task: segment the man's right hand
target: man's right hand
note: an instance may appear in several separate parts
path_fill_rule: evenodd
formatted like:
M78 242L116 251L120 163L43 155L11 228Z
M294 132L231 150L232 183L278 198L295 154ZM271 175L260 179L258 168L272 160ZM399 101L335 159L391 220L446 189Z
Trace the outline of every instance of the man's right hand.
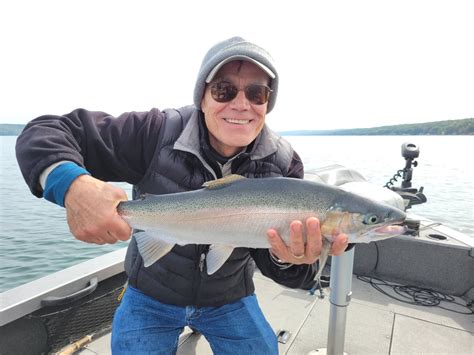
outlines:
M113 244L120 240L123 241L130 239L132 231L130 227L118 214L116 208L119 203L128 199L124 190L107 183L103 182L88 175L81 175L73 181L65 197L65 204L67 215L67 219L70 231L76 238L87 243L104 244Z

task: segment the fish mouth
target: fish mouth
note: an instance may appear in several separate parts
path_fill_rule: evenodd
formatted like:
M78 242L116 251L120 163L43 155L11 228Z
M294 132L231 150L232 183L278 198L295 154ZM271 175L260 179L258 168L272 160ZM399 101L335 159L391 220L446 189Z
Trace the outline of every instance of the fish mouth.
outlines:
M398 235L403 235L407 230L407 226L390 224L388 225L380 226L358 236L354 242L359 243L365 243L384 240L394 237Z
M407 227L402 225L385 225L387 226L382 226L374 229L372 232L376 234L391 235L399 234L403 234L407 231Z

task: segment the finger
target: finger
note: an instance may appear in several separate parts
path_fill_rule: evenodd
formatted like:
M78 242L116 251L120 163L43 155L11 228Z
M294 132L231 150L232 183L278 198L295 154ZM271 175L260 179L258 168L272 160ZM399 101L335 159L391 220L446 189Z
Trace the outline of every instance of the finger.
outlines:
M88 237L82 236L76 236L75 235L76 239L89 244L93 244L102 245L106 243L102 240L102 237L94 237L86 236Z
M348 243L348 238L346 234L338 234L338 235L334 237L330 254L334 256L336 256L340 255L344 252L347 247Z
M290 239L289 252L297 259L301 259L300 256L305 256L305 246L303 232L303 225L301 221L293 221L290 225Z
M106 233L107 234L105 234L99 238L97 238L95 244L101 245L110 244L114 244L116 243L116 239L112 237Z
M272 253L280 259L284 257L285 252L287 248L285 244L275 229L269 229L267 232L267 237L270 244Z
M117 240L112 233L108 231L104 231L102 234L92 239L93 243L96 244L100 245L109 244L114 244L118 241Z
M119 241L123 241L128 240L131 236L131 231L130 227L126 224L126 228L120 229L117 225L113 225L108 229L98 238L96 239L100 240L100 244L115 244ZM99 243L96 242L96 244L99 244Z
M116 241L124 241L129 240L131 236L132 230L128 223L123 220L117 213L112 220L110 225L108 229L109 230Z
M320 223L318 219L313 217L311 217L306 220L307 239L306 246L306 252L305 252L307 256L315 259L319 257L321 250L322 244L322 240L320 227Z
M108 230L104 236L103 241L108 244L115 244L115 243L120 240L114 235L114 233Z
M123 189L119 188L117 188L118 190L118 199L121 201L128 201L128 197L126 193Z

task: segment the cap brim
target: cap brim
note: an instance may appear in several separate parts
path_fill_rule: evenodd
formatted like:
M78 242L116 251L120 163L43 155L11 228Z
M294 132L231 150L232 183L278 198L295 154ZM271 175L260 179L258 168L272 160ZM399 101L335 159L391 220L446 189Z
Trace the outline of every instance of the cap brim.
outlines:
M219 63L211 70L206 79L206 83L210 83L213 79L222 66L232 61L239 60L243 60L248 61L256 65L266 73L271 79L275 79L275 75L268 67L252 58L244 55L235 55L225 59Z

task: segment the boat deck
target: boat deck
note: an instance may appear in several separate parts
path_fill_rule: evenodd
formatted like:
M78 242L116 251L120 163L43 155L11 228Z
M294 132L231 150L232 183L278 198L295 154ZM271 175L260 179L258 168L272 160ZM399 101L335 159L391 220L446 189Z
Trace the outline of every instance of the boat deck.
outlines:
M358 279L354 276L352 282L352 299L348 309L344 351L348 354L474 354L474 317L445 310L439 307L426 307L412 305L395 300L377 291L369 284ZM283 329L289 332L290 336L286 344L279 344L279 354L324 354L326 349L330 307L329 298L330 289L325 289L326 296L322 299L318 295L312 296L305 291L289 289L275 283L256 272L255 277L256 291L261 307L275 332ZM204 337L193 333L188 328L181 336L178 354L213 354ZM110 354L110 333L89 344L80 354L85 355L98 354L103 355ZM455 310L463 312L468 311L460 307ZM443 307L452 307L455 305L446 305L442 303Z

